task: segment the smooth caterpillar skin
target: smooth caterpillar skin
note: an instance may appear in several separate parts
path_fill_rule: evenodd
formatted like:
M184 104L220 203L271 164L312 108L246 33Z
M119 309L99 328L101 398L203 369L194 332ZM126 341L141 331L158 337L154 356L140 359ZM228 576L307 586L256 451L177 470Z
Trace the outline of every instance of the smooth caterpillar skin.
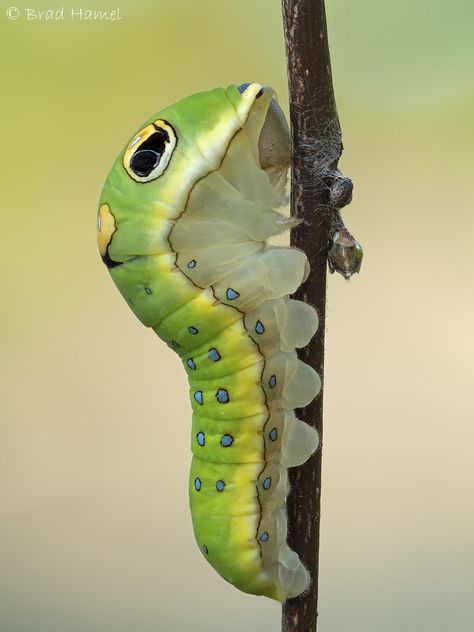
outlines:
M306 345L317 330L317 314L311 306L288 298L308 275L306 255L295 249L268 245L265 240L295 224L277 211L282 203L290 157L289 129L271 88L254 83L207 91L187 98L151 117L119 155L106 181L101 196L98 221L99 250L116 285L136 315L180 355L188 375L193 416L191 438L193 456L189 487L194 533L201 552L221 576L241 590L281 601L305 592L310 582L309 573L286 543L287 531L285 502L288 491L287 468L303 463L317 447L316 431L296 418L292 409L307 405L320 390L320 380L314 370L297 359L295 349Z

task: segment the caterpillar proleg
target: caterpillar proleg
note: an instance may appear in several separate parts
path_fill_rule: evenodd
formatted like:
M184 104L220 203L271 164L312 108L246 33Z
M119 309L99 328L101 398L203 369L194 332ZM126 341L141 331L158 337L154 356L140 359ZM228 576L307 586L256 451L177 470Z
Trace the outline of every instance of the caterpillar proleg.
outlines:
M100 254L119 290L142 323L154 330L181 358L189 380L189 393L193 413L191 434L192 458L189 492L194 532L200 551L221 576L241 590L282 601L306 591L311 578L295 552L288 547L285 501L289 490L287 468L303 464L315 450L319 439L314 429L296 418L293 409L307 405L320 390L320 379L313 369L299 360L294 349L305 346L316 332L318 321L314 308L289 297L309 274L306 256L296 249L270 245L267 240L293 224L278 211L283 201L291 152L288 126L272 89L253 83L195 94L157 113L134 134L111 168L101 194L98 218L98 239Z

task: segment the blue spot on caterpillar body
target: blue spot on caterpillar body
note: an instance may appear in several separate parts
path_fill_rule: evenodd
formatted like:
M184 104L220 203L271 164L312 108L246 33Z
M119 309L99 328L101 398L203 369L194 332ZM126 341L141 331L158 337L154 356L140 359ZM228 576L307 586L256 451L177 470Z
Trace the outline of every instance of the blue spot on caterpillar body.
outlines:
M309 273L305 255L296 249L268 245L267 239L294 225L277 210L285 200L287 171L290 161L290 140L288 127L271 88L252 83L196 94L156 114L133 136L113 166L104 186L99 207L98 239L100 252L116 285L136 315L180 355L188 375L192 410L192 460L189 493L195 538L204 556L225 579L244 591L283 601L306 591L310 580L307 570L286 543L286 518L285 501L288 491L287 468L302 464L317 447L317 433L294 416L294 408L306 406L316 395L321 385L316 373L297 358L295 349L306 345L317 330L317 316L312 307L289 298Z

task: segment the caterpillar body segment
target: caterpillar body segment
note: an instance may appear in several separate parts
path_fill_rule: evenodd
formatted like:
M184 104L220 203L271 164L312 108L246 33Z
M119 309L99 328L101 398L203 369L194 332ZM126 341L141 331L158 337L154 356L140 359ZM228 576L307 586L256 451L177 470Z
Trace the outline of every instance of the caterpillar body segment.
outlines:
M286 177L290 160L289 130L272 89L258 84L245 84L196 94L156 114L134 135L117 159L105 183L100 201L98 229L99 249L113 279L134 313L180 355L189 379L189 393L193 413L191 439L193 457L189 482L189 492L195 538L203 555L225 579L243 591L283 601L307 590L311 578L298 557L287 545L286 498L289 490L287 468L304 463L318 446L317 432L294 416L294 408L306 406L320 390L320 380L314 370L297 358L295 349L306 345L317 330L318 322L314 308L289 298L309 272L306 256L296 249L268 245L268 239L295 224L278 211L284 201Z

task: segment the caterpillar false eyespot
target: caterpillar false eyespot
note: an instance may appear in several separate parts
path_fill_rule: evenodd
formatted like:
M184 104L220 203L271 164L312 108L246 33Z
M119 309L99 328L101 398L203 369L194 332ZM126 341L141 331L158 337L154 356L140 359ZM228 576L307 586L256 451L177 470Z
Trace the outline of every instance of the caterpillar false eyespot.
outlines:
M311 579L296 553L288 547L285 502L289 490L287 468L304 463L318 446L317 432L294 416L294 408L306 406L320 390L320 379L313 369L298 359L295 349L306 345L317 330L317 314L310 305L288 298L309 274L306 256L296 249L269 245L266 240L293 225L278 210L283 202L291 151L288 126L272 89L253 83L195 94L156 114L133 136L114 164L102 190L98 222L99 251L118 289L142 323L154 330L181 358L188 375L192 410L192 459L189 492L194 532L200 551L221 576L241 590L281 601L303 593Z

